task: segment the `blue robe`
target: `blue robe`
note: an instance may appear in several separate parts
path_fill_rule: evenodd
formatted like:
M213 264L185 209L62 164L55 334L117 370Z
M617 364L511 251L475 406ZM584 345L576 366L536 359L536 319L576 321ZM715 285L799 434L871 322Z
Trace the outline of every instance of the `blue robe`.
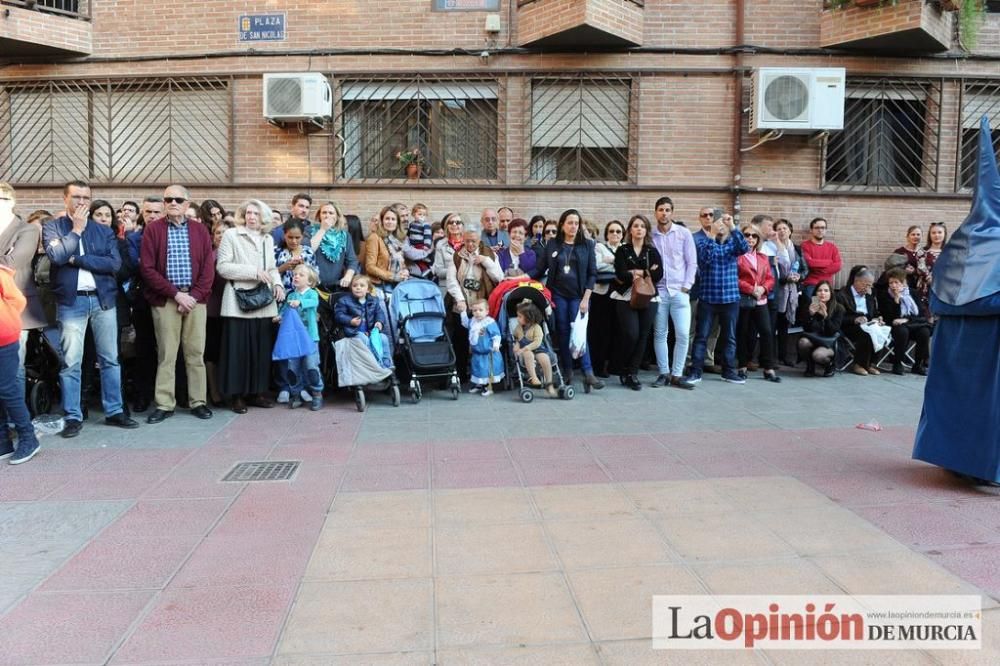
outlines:
M495 383L504 377L504 364L500 352L492 350L495 342L502 338L496 321L487 316L477 337L473 327L478 323L473 319L468 319L463 315L463 322L470 330L471 374L471 383L481 385Z
M913 454L914 458L984 481L1000 483L1000 178L986 118L981 123L978 174L972 209L969 216L949 240L935 264L930 301L932 310L938 318L932 342L931 361Z

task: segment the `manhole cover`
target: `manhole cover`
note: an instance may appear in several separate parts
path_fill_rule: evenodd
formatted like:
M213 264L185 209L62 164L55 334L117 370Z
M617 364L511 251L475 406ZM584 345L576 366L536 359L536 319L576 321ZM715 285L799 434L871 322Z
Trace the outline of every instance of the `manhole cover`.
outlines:
M235 465L221 481L225 482L285 481L292 478L300 465L300 461L257 461L255 462L243 462Z

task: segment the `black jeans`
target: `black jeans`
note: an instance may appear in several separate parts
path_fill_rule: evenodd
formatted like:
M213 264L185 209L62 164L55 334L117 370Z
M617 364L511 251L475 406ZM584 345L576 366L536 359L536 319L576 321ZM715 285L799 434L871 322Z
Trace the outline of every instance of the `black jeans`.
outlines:
M773 333L768 305L758 305L752 308L740 308L737 326L737 359L739 368L746 368L752 355L758 335L760 340L760 365L764 370L775 369Z
M615 301L611 300L608 294L603 295L595 293L591 295L588 323L588 344L593 368L596 373L604 373L610 364L612 371L617 369L613 367L617 361L614 353L620 343L620 337L618 331L618 321L615 309Z
M843 334L851 340L855 347L854 354L854 362L860 367L866 369L872 365L874 350L873 344L870 336L859 326L853 325L843 330Z
M650 303L645 309L637 310L631 308L628 301L614 300L620 332L618 348L619 355L617 364L622 370L624 374L636 374L646 349L647 343L650 338L655 320L658 303Z
M469 364L470 360L469 337L468 329L463 326L461 322L461 315L454 312L450 312L446 321L447 330L455 353L456 361L456 368L461 381L468 382L470 375L470 369Z
M910 341L916 343L914 359L917 364L925 363L929 357L929 348L931 333L930 327L925 324L903 324L891 326L895 359L901 363Z

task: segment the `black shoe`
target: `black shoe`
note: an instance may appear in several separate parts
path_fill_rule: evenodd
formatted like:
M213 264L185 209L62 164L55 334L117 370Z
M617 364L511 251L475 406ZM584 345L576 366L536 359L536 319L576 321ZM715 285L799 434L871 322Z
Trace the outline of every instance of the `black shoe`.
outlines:
M833 363L830 363L824 366L823 377L829 378L834 376L835 372L835 368Z
M625 385L629 388L634 391L640 391L642 387L641 383L635 375L627 375L625 381Z
M64 427L60 434L64 438L73 438L80 434L82 427L82 422L74 419L66 419L64 423Z
M191 409L190 413L197 418L204 420L212 419L213 412L209 409L207 405L203 404Z
M892 373L900 376L904 375L904 368L902 362L894 362L892 366Z
M684 378L678 377L673 377L670 382L671 386L687 390L693 390L696 385L688 381Z
M661 374L656 379L651 386L654 387L662 387L666 386L670 383L670 379L669 375Z
M927 369L925 365L919 363L914 365L911 371L913 375L927 376Z
M146 419L147 423L152 424L159 423L175 414L173 410L164 410L157 408Z
M147 411L150 406L150 400L143 398L139 398L134 401L133 406L133 411L137 413L141 413Z
M109 417L106 417L104 421L106 425L118 427L126 429L134 429L139 427L139 423L127 416L122 412Z
M234 413L239 414L246 414L248 410L245 402L242 397L234 397L231 402L231 408Z

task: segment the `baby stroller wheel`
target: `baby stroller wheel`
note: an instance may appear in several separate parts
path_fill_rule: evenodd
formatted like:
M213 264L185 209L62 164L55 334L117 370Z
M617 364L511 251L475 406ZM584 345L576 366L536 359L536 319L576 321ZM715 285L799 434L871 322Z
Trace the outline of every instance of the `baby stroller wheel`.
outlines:
M366 408L366 397L363 389L359 388L355 388L355 402L358 412L364 412Z
M418 404L422 396L422 388L419 382L412 379L410 383L411 397L414 404Z
M52 407L52 398L50 388L47 382L43 380L39 380L31 388L29 400L29 404L32 415L36 417L40 415L49 413Z
M452 385L450 391L451 389L451 396L453 400L458 400L459 395L460 391L459 387Z
M390 390L391 394L392 404L394 407L398 407L401 401L400 392L398 385L393 385Z
M558 389L558 394L561 399L567 400L571 400L575 395L575 388L571 385L564 385Z
M527 404L532 402L534 397L532 391L528 389L521 389L520 393L520 397L521 401Z

